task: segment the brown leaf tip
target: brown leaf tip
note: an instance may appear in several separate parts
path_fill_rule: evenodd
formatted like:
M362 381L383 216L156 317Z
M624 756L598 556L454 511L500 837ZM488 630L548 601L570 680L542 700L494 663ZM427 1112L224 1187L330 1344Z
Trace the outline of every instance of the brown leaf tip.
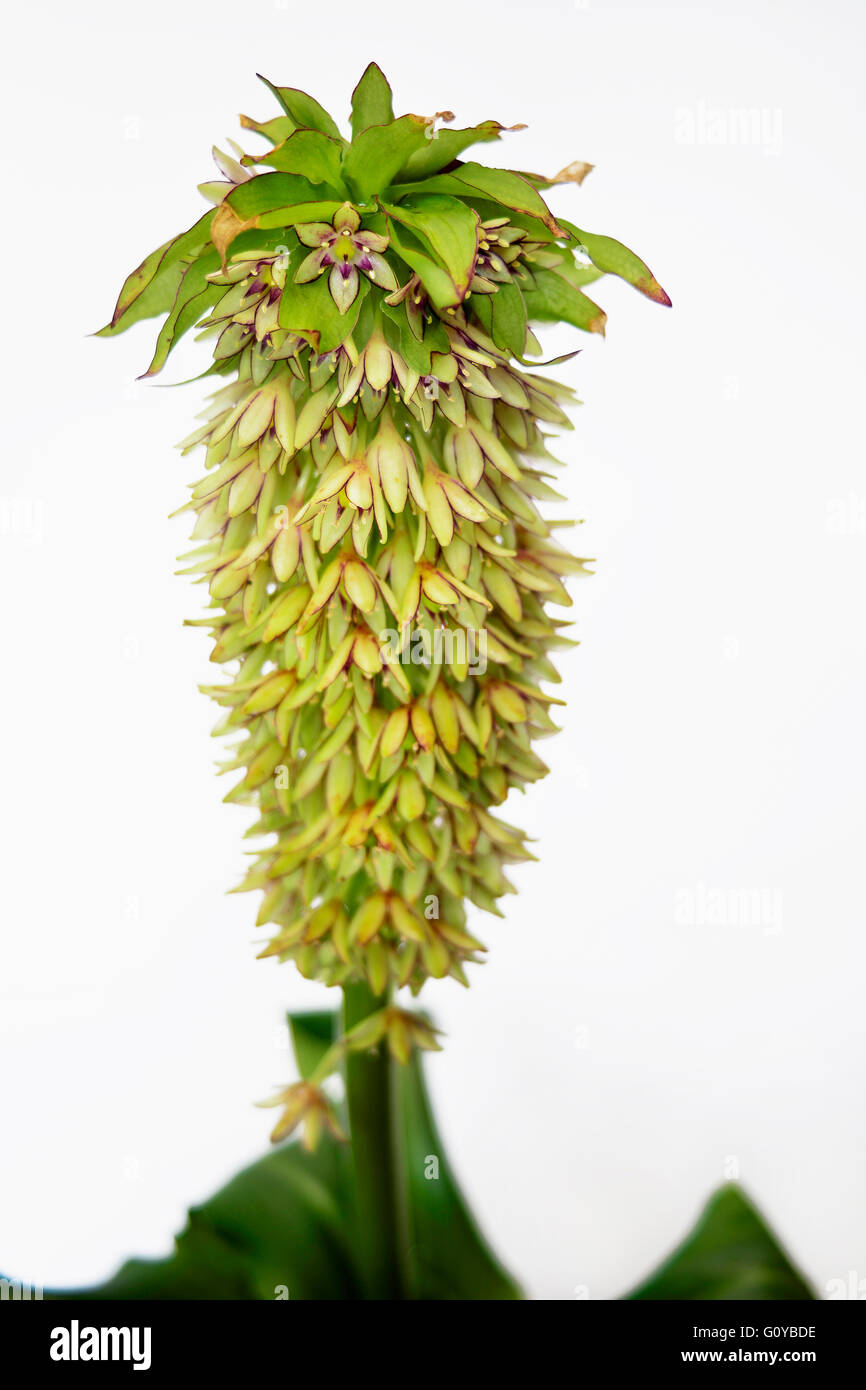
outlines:
M657 280L652 276L648 278L645 277L637 282L637 288L649 298L663 306L668 307L672 307L672 301L666 292Z

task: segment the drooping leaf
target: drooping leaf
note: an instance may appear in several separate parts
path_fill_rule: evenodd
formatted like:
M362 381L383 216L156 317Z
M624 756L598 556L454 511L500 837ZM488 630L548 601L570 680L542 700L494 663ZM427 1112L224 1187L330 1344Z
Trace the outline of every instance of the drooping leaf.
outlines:
M381 69L375 62L371 62L365 70L352 94L351 105L351 126L353 138L369 127L386 125L394 121L391 87Z
M612 238L586 232L563 219L563 226L572 233L598 270L604 273L609 273L625 280L655 302L670 307L670 298L643 261L621 243Z
M539 193L526 178L512 171L488 168L474 162L466 162L451 170L401 188L401 192L438 192L489 199L506 209L531 216L539 220L557 237L564 237L566 233L556 220Z
M522 292L514 282L500 284L495 295L478 297L474 307L494 340L501 349L518 358L522 358L526 347L527 309Z
M758 1212L739 1187L732 1184L722 1188L711 1198L692 1232L659 1269L626 1297L632 1300L809 1300L816 1297L805 1280L792 1263Z
M604 334L606 315L602 309L564 276L557 271L540 269L533 272L534 286L525 286L522 292L529 320L566 322L586 331Z
M317 101L306 93L298 89L276 86L261 74L256 74L275 96L286 114L298 127L318 131L338 139L340 135L339 129L331 116Z
M217 300L223 292L221 288L208 282L207 275L220 267L220 257L218 251L214 250L198 259L185 270L177 290L173 306L160 331L152 360L143 376L148 377L158 373L166 361L172 349L183 335L198 322L205 313Z
M387 124L372 126L360 132L346 150L343 161L343 174L357 200L366 201L386 188L414 152L424 148L429 123L419 116L409 114Z
M395 219L388 217L387 222L392 248L419 277L431 301L440 312L456 306L461 302L461 292L453 277L433 253L432 248Z
M468 148L476 144L498 140L503 132L521 130L522 126L505 127L496 121L487 120L474 127L455 130L431 126L426 146L412 154L404 167L399 172L394 184L407 183L434 175L456 159Z
M441 194L417 195L408 196L400 205L381 204L386 213L406 227L431 248L454 284L462 301L471 279L478 248L479 222L477 214L456 198Z
M195 258L208 243L215 210L210 210L188 229L152 252L127 278L122 288L110 321L96 336L108 337L123 331L137 321L168 311L171 307L186 262Z

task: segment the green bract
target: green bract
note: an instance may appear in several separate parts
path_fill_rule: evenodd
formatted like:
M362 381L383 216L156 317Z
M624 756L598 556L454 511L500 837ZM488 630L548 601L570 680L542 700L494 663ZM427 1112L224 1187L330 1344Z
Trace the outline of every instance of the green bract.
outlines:
M217 207L149 256L125 283L106 335L146 317L164 317L148 376L160 370L180 336L196 325L213 346L212 374L223 379L204 424L181 447L205 449L205 471L188 504L196 515L191 569L210 585L215 662L235 669L209 692L225 712L217 732L242 736L229 764L243 775L227 799L257 807L262 847L242 886L264 893L257 922L275 929L262 955L294 960L304 975L336 986L364 980L384 1005L338 1048L387 1043L399 1061L436 1040L422 1020L386 1003L393 988L451 975L460 980L484 947L467 929L466 903L497 913L509 863L531 858L522 832L495 814L512 789L536 780L547 770L531 743L555 728L542 684L559 679L547 653L567 643L547 606L570 604L562 579L585 568L554 542L536 504L552 497L547 429L570 425L562 407L573 393L530 368L541 352L530 323L554 320L602 333L606 316L585 289L604 273L617 274L660 303L670 303L648 268L621 244L555 219L540 192L558 181L580 181L590 166L575 164L551 180L462 160L469 145L498 139L503 128L492 120L468 130L441 129L436 118L393 116L390 87L372 63L354 91L350 142L312 97L268 83L283 112L265 123L241 121L270 144L265 153L215 156L225 180L202 187ZM331 1055L317 1075L286 1092L278 1137L303 1120L313 1141L323 1123L336 1124L317 1084L339 1057Z

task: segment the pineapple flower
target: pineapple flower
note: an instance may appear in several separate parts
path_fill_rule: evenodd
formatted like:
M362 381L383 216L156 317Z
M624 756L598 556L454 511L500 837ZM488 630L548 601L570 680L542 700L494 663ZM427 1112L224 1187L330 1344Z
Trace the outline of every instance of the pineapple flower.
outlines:
M570 642L567 623L549 610L572 605L564 582L589 564L565 551L541 508L559 500L550 431L571 428L564 408L575 396L532 363L542 353L532 325L552 319L590 333L604 331L604 313L584 289L606 272L620 275L656 302L670 302L648 268L623 245L555 221L540 192L556 181L464 162L458 155L474 140L500 138L495 121L431 142L419 117L392 118L388 83L373 64L364 78L380 92L376 120L347 139L299 124L297 108L255 128L275 146L263 159L219 157L226 183L206 190L218 207L132 272L105 332L112 334L169 303L149 375L160 369L178 337L194 324L211 344L218 389L183 451L204 450L204 467L185 507L194 515L194 548L183 563L209 593L210 609L193 623L211 631L211 659L229 674L206 689L220 710L215 733L233 738L221 771L237 777L225 800L256 812L248 834L256 844L239 891L261 894L256 924L269 930L259 956L294 963L303 976L333 987L365 982L383 1005L330 1056L329 1066L354 1048L385 1045L403 1062L414 1047L437 1046L428 1025L390 1003L392 991L451 976L462 984L485 950L469 917L480 910L501 918L509 865L533 860L525 832L501 818L503 802L548 772L533 744L557 730L544 684L560 680L551 656ZM303 1123L309 1143L337 1123L319 1086L323 1072L280 1092L276 1139ZM271 162L288 176L293 192L287 207L284 173L247 175L248 163ZM313 283L325 274L337 313ZM314 162L329 175L321 184L305 177ZM375 230L363 230L360 210L374 209ZM305 202L309 221L294 221Z
M381 253L388 247L389 237L368 231L360 231L361 219L357 210L349 203L345 203L334 216L332 225L321 223L300 224L296 229L298 237L303 245L316 248L300 265L294 276L296 284L308 283L329 269L329 287L331 295L340 312L345 314L358 296L361 274L380 287L392 291L397 289L397 280L393 270Z

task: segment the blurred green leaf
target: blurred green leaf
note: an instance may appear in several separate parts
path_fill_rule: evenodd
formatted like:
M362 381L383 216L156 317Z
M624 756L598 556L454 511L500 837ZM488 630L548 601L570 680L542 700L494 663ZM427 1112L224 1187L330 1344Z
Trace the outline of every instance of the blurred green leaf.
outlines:
M815 1295L783 1250L751 1202L737 1186L729 1185L719 1190L709 1201L692 1232L655 1274L627 1296L630 1300L813 1300Z
M171 1255L159 1260L129 1260L106 1283L88 1289L49 1292L45 1298L273 1300L284 1287L291 1299L359 1299L364 1288L352 1250L353 1184L350 1146L324 1141L312 1155L293 1142L282 1146L242 1172L203 1205L193 1208ZM407 1167L412 1245L408 1258L412 1299L519 1299L520 1293L492 1255L465 1206L431 1116L417 1053L409 1065L398 1070ZM301 1076L307 1078L338 1033L338 1014L317 1012L288 1016L292 1039ZM438 1161L438 1177L432 1175L430 1159Z
M288 1021L295 1059L301 1079L307 1080L312 1076L320 1062L337 1037L338 1014L332 1011L312 1011L308 1012L289 1014Z
M432 1117L418 1053L414 1053L408 1066L399 1069L412 1239L410 1266L414 1298L425 1300L517 1300L523 1295L493 1255L471 1215L451 1171L451 1166Z
M349 1151L343 1146L323 1143L313 1156L293 1143L282 1147L240 1173L211 1199L190 1211L187 1227L176 1240L174 1254L162 1260L130 1260L105 1284L89 1289L47 1293L45 1298L128 1299L274 1299L282 1285L291 1299L356 1299L360 1294L346 1240L345 1214L350 1200Z

